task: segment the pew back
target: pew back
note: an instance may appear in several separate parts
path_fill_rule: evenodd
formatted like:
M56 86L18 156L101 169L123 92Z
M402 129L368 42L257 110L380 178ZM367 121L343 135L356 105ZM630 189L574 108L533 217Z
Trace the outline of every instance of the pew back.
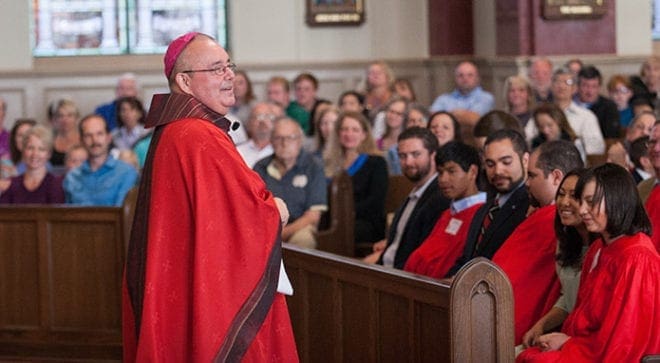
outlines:
M58 206L0 206L0 307L0 356L22 357L20 356L90 359L121 359L121 282L129 217L123 208L111 207L74 207L62 205Z
M286 268L294 287L294 295L287 299L301 362L342 361L370 362L513 362L513 327L512 292L510 284L502 271L486 259L475 260L460 271L451 285L440 281L400 271L362 263L356 260L319 251L301 249L294 246L285 246L283 251Z

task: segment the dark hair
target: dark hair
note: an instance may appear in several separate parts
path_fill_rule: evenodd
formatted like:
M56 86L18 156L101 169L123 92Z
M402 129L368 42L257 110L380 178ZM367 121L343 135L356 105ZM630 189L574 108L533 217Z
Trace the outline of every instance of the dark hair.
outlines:
M338 105L340 108L344 97L348 96L350 95L355 97L358 101L360 105L364 106L365 99L364 95L354 90L348 90L350 91L346 91L341 94L338 100Z
M438 148L438 142L436 137L427 129L419 127L412 127L404 130L398 137L399 142L403 140L414 138L420 139L423 143L425 149L426 149L431 153L435 152Z
M644 105L648 106L652 109L655 110L655 106L654 102L650 99L648 95L640 94L636 95L633 95L629 101L629 104L631 108L635 108L633 107L638 106Z
M523 154L529 152L527 144L524 138L521 133L515 130L509 129L502 129L496 131L488 136L485 142L484 147L495 141L499 141L507 139L510 140L513 146L514 150L522 160Z
M32 126L30 127L34 126L38 123L33 119L17 119L14 124L10 132L9 147L10 145L10 157L13 163L16 164L20 161L22 156L15 141L16 135L19 127L26 124Z
M116 107L117 123L118 127L124 127L124 122L120 115L121 108L122 104L126 103L134 109L136 109L140 112L141 116L138 121L139 124L144 124L145 116L146 118L146 113L143 105L140 99L136 97L124 97L116 100Z
M398 78L396 79L395 79L392 85L392 91L395 91L396 85L399 84L403 84L410 90L412 98L407 101L411 102L415 102L417 100L416 93L410 80L405 78Z
M91 114L84 116L80 121L78 125L78 127L81 138L83 134L83 127L84 123L90 119L94 118L98 118L102 120L105 126L105 129L106 133L110 133L110 129L108 124L104 117L98 114Z
M565 113L556 104L552 103L543 103L536 108L533 112L533 117L536 123L538 120L538 116L542 114L548 115L557 125L560 130L560 132L565 133L569 137L571 141L574 141L577 137L575 133L567 119ZM540 134L544 136L546 135ZM537 126L538 129L538 123Z
M559 211L557 211L554 220L554 228L558 243L558 251L556 256L556 260L561 267L570 267L579 268L582 262L582 254L583 242L582 237L574 226L566 226L562 224L559 215ZM574 176L580 179L585 173L587 169L579 168L566 173L560 184L560 188L568 178ZM596 237L590 234L590 243ZM555 200L558 198L559 188L558 188ZM575 198L579 200L579 196L576 194Z
M468 171L471 165L475 165L479 171L481 168L481 158L478 151L475 147L471 146L459 141L450 141L438 149L435 159L437 167L441 167L444 164L451 161L456 163L466 172Z
M234 71L235 76L240 75L245 78L247 86L245 97L245 102L248 103L254 100L255 98L252 83L245 70L237 69L238 70Z
M498 130L505 129L511 129L523 134L523 131L517 119L512 115L506 112L499 110L494 110L487 113L480 118L474 128L473 133L473 137L486 137Z
M646 143L650 140L649 136L643 136L634 140L630 145L630 149L629 153L631 162L633 163L636 168L642 169L643 167L641 164L640 159L645 156L649 156L649 151Z
M446 115L451 119L454 129L454 136L453 141L462 141L461 130L461 128L460 124L457 119L452 113L445 111L437 111L430 115L428 119L427 127L430 131L432 121L436 116L441 115Z
M293 84L296 85L300 82L304 80L307 80L311 82L313 86L314 90L318 90L318 82L317 78L310 73L301 73L294 78Z
M632 235L641 232L651 236L651 224L640 198L634 181L631 174L624 168L614 163L607 163L588 170L578 181L575 192L582 198L584 186L591 181L595 181L596 187L592 202L595 205L599 205L604 199L607 218L606 230L612 238L622 235Z
M602 82L602 76L600 72L595 66L591 65L587 65L582 67L580 71L578 73L578 82L582 79L598 79L600 85Z
M565 174L574 169L584 167L584 163L576 146L571 142L563 140L556 140L554 141L548 141L540 145L537 150L539 151L538 157L536 163L536 167L542 170L545 178L554 170L557 169L561 171Z

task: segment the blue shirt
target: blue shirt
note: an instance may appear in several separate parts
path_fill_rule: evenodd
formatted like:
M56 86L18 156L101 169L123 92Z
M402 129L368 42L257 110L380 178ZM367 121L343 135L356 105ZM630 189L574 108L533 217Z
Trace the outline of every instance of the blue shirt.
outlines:
M259 174L273 195L282 199L286 202L290 215L290 223L301 217L306 211L310 210L327 211L327 186L322 165L315 157L305 151L301 151L294 166L282 176L274 164L274 154L261 160L254 166L254 170Z
M89 162L85 161L80 167L74 169L67 173L63 183L65 193L66 203L89 206L121 206L125 197L129 190L135 186L138 178L138 174L135 168L124 162L120 161L108 156L106 161L97 171L92 171Z
M430 108L431 113L439 111L446 111L450 112L457 109L465 109L482 115L493 109L494 105L494 99L493 95L485 91L479 86L478 86L467 94L464 95L457 90L455 90L450 93L443 94L436 98Z
M93 113L100 115L105 119L108 126L109 130L114 130L117 126L117 108L116 101L112 101L112 102L98 106Z

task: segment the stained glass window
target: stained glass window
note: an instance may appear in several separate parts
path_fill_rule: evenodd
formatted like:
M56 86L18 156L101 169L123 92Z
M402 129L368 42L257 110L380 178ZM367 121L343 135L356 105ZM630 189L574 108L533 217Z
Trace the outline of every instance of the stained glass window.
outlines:
M226 0L33 0L34 56L51 56L115 54L140 54L163 53L170 41L186 31L198 31L214 36L223 46L227 46L226 11Z

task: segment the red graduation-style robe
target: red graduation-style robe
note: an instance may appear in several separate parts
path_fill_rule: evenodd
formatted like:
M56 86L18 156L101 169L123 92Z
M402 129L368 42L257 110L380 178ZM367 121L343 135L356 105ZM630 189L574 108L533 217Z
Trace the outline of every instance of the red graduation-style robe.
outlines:
M296 362L298 358L285 300L276 290L281 259L280 217L273 198L258 175L246 166L227 134L213 122L228 127L228 122L191 97L175 94L152 101L152 116L159 125L154 134L140 189L126 267L123 304L124 362L215 362L233 361L256 362Z
M517 362L600 362L606 363L639 362L645 355L660 354L660 281L660 258L649 237L642 233L631 236L623 236L606 246L601 239L594 242L586 254L583 265L576 306L563 325L562 331L570 337L558 351L542 352L535 347L526 350L518 357Z
M443 278L448 272L462 254L466 240L470 224L475 213L484 203L478 203L453 215L451 213L451 208L444 211L436 223L432 231L426 239L409 257L404 267L404 270L431 277L438 278Z
M660 186L656 185L652 190L645 204L645 208L652 224L652 240L654 244L657 251L660 252Z
M537 209L518 226L495 254L492 259L494 263L501 267L508 277L512 285L514 296L515 338L516 344L520 344L523 336L532 326L552 308L560 294L560 283L556 273L555 259L557 242L554 230L554 220L556 209L554 204Z

